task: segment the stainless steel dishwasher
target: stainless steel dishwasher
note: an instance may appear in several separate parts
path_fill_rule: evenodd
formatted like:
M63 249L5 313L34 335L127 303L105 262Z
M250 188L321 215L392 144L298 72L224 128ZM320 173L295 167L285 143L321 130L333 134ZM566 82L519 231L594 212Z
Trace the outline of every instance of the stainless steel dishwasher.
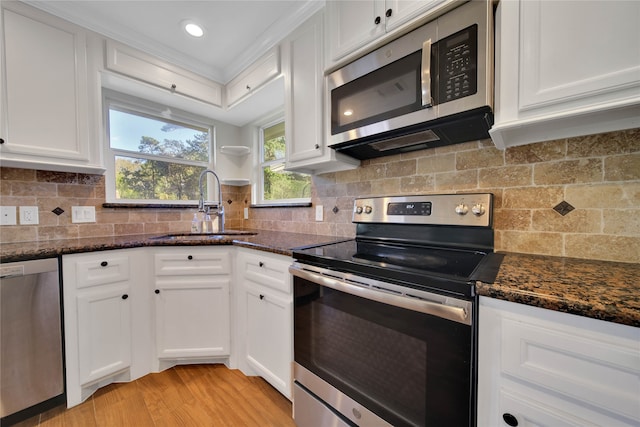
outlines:
M0 424L4 426L16 423L62 403L66 402L63 366L63 356L61 302L61 291L58 258L50 258L23 262L0 264L0 329L1 333L0 362Z

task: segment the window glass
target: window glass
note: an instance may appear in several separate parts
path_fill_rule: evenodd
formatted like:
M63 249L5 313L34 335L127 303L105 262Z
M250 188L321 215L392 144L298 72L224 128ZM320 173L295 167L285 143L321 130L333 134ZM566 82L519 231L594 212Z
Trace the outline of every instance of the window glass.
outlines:
M311 195L311 177L307 174L285 171L285 157L286 145L284 127L284 122L277 123L261 128L261 153L262 161L261 165L262 199L264 203L308 201Z
M112 99L107 98L107 123L109 146L107 163L108 167L107 176L107 200L111 202L144 203L196 203L199 198L199 174L212 165L212 127L199 123L187 116L178 116L174 114L169 118L153 113L148 103L141 101L138 105L134 100ZM162 111L160 106L156 106L158 111ZM205 194L210 196L204 186Z

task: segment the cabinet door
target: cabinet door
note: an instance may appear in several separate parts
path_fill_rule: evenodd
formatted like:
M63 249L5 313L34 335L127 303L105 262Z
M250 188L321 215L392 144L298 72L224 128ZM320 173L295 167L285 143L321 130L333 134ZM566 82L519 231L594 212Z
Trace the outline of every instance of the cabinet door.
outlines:
M227 107L231 107L241 100L248 96L280 74L280 64L279 49L276 47L268 52L251 65L244 71L226 85L226 103Z
M340 1L327 1L329 53L329 62L335 62L374 40L385 32L385 0L344 0Z
M303 24L282 43L283 72L285 77L285 134L287 143L286 170L308 173L323 173L356 168L360 163L359 161L334 151L325 145L325 130L323 117L325 104L324 99L323 50L323 13L319 12Z
M325 148L323 142L323 72L323 63L322 14L300 27L283 45L283 58L286 62L285 77L285 130L287 145L287 162L294 162L323 156Z
M93 105L89 101L89 92L87 80L87 53L86 36L82 29L57 18L16 2L3 2L2 10L4 78L0 92L3 114L0 118L1 138L5 141L0 146L0 153L4 165L29 166L50 170L72 170L73 166L89 172L103 169L90 159L89 144L94 144L89 128L90 115Z
M212 277L192 276L157 279L155 292L157 357L167 359L194 357L227 356L230 352L229 287L229 279L225 277Z
M78 293L77 297L79 366L80 384L86 384L100 379L129 367L131 362L131 311L129 295L129 286L126 281L120 284L100 286Z
M387 31L391 31L429 11L439 8L444 3L453 3L453 0L386 0L385 5L385 18L386 16L385 26Z
M292 298L269 291L268 288L256 286L250 282L246 282L246 323L247 327L246 340L246 356L247 364L287 397L291 397L292 332Z
M594 2L590 1L506 1L499 4L496 16L496 121L489 134L499 148L530 143L640 127L640 26L638 22L640 14L640 3L633 1Z
M152 56L109 40L107 44L107 68L122 74L135 78L176 93L193 98L218 107L222 107L222 87L217 83L196 74L160 60Z

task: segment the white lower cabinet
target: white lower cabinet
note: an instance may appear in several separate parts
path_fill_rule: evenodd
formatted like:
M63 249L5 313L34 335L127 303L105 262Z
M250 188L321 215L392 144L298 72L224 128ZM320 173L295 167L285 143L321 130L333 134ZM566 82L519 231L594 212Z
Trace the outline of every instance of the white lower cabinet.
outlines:
M231 274L230 247L174 247L154 249L154 290L156 353L157 359L207 358L230 355L230 286Z
M292 377L291 373L293 358L293 306L292 283L288 268L292 261L290 257L266 252L238 249L236 264L238 293L237 306L238 363L241 370L248 375L260 375L290 400L292 396Z
M146 280L144 251L132 249L67 255L62 258L66 364L67 398L69 407L79 404L100 387L114 381L125 381L132 380L146 373L146 367L140 365L139 358L134 358L133 354L145 346L145 337L149 336L149 330L143 330L145 322L133 322L139 317L149 313L144 300L144 286L139 286Z
M480 297L479 326L478 426L608 426L636 426L640 424L640 329L624 325L488 298Z

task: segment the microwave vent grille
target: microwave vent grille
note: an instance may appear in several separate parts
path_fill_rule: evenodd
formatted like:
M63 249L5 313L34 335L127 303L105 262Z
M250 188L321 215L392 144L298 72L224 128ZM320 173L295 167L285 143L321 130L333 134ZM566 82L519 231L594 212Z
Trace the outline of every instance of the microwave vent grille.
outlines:
M441 140L431 129L412 134L404 135L369 144L370 147L380 152L396 149L404 148L416 145Z

